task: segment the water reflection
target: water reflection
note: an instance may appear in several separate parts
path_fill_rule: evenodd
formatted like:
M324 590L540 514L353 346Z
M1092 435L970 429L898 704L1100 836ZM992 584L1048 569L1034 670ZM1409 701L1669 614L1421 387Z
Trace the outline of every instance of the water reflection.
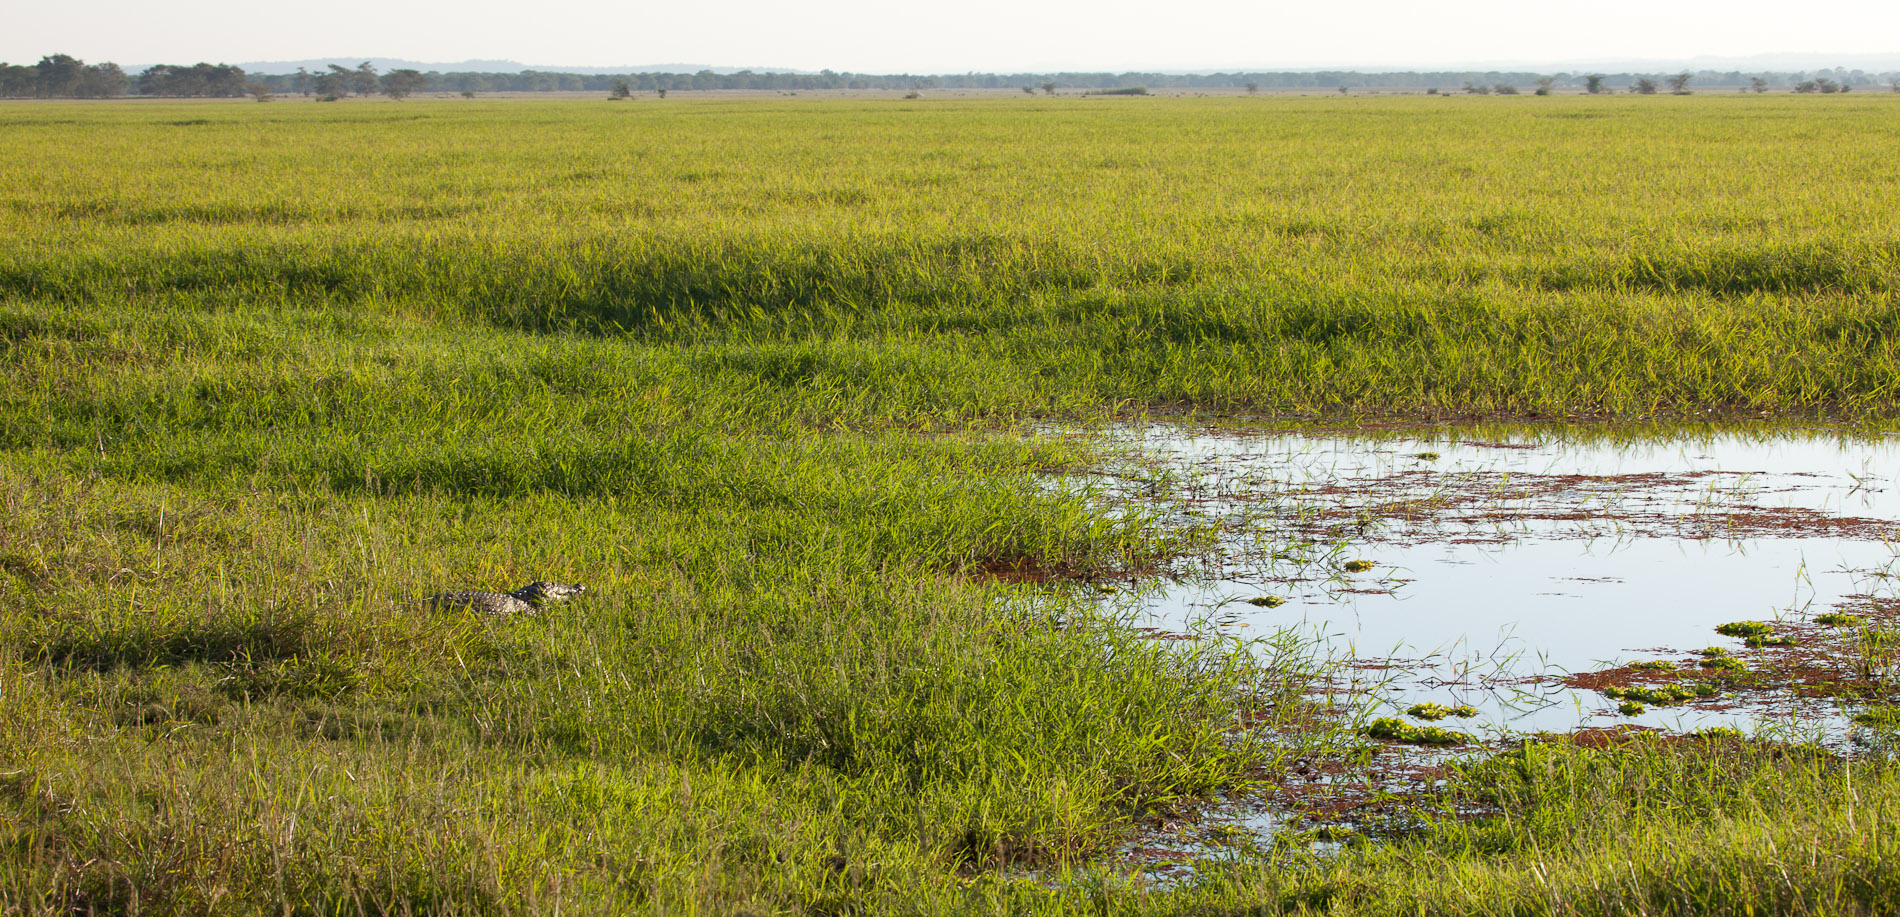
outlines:
M1674 434L1632 439L1581 436L1564 429L1522 430L1500 436L1453 430L1360 435L1157 425L1124 428L1112 434L1149 460L1147 487L1175 486L1185 508L1181 522L1217 521L1222 550L1125 607L1139 625L1169 632L1252 635L1293 627L1355 664L1341 677L1397 712L1421 701L1475 706L1478 719L1445 724L1473 732L1560 730L1615 721L1674 728L1789 722L1840 726L1838 715L1771 694L1690 706L1656 706L1628 717L1600 693L1563 688L1555 676L1662 658L1694 669L1694 651L1709 645L1743 648L1713 628L1738 619L1809 621L1816 614L1890 592L1900 495L1888 475L1900 467L1900 439L1815 432ZM1348 560L1370 561L1371 570L1346 572ZM1284 598L1275 608L1247 600Z

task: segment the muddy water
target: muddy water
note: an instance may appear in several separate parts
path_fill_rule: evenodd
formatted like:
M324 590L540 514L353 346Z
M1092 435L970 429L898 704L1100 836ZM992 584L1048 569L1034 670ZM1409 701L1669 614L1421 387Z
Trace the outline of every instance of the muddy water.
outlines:
M1480 715L1439 724L1482 736L1625 723L1675 729L1720 725L1834 731L1842 722L1839 709L1766 692L1624 714L1603 694L1564 687L1562 676L1646 660L1667 660L1694 671L1702 647L1721 646L1746 659L1769 652L1714 633L1721 623L1749 619L1798 625L1835 608L1856 608L1893 594L1900 516L1900 437L1819 432L1680 434L1621 439L1554 428L1501 435L1452 430L1362 435L1153 425L1115 431L1151 463L1145 478L1125 485L1179 494L1182 523L1216 523L1222 547L1214 557L1124 601L1119 609L1160 634L1260 636L1287 627L1309 636L1342 661L1341 686L1363 692L1380 714L1398 715L1418 701L1471 705ZM1269 597L1285 600L1275 608L1248 603ZM1369 561L1370 570L1348 571L1347 561Z

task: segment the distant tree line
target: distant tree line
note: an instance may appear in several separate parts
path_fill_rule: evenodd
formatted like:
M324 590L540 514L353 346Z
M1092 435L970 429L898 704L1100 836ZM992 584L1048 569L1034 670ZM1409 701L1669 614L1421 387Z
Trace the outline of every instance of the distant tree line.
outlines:
M1207 74L1117 73L973 73L946 75L872 74L826 71L814 74L741 71L735 72L584 74L526 70L516 73L431 71L420 74L429 90L460 93L584 91L616 94L622 86L635 93L706 90L797 91L837 89L897 90L1007 89L1095 91L1132 88L1171 89L1311 90L1441 88L1447 92L1464 85L1589 89L1594 77L1601 93L1608 86L1639 86L1642 80L1674 86L1682 74L1543 74L1524 72L1416 72L1378 73L1351 71L1279 72L1240 72ZM1888 84L1900 75L1840 69L1800 73L1693 72L1688 77L1698 87L1747 89L1764 88L1795 89L1805 82L1828 80L1840 86ZM298 85L299 74L257 76L280 92L304 92L310 87Z
M124 95L130 86L127 76L116 63L89 65L76 58L61 53L44 57L35 65L14 65L0 62L0 97L13 98L109 98Z
M65 54L54 54L29 67L0 63L0 98L106 98L124 95L167 97L234 97L250 94L262 101L286 93L327 100L383 94L397 99L428 90L472 94L484 92L604 92L623 98L630 93L707 90L795 91L837 89L901 90L1024 89L1027 94L1128 89L1305 89L1329 91L1360 89L1423 89L1446 92L1515 94L1519 85L1535 85L1540 96L1561 87L1602 94L1619 85L1647 95L1666 83L1672 92L1687 93L1689 85L1764 93L1772 88L1803 92L1837 92L1884 83L1900 92L1900 74L1876 74L1840 68L1799 73L1683 72L1677 74L1481 72L1376 72L1340 71L1173 74L1144 72L976 73L942 75L864 74L826 70L816 74L742 71L736 72L581 74L526 70L517 73L396 70L381 74L370 63L283 74L252 74L228 64L156 65L130 78L114 63L91 65Z
M239 67L223 64L215 65L201 62L192 66L156 64L139 74L134 84L138 94L149 96L184 97L232 97L245 95L247 83L245 71Z

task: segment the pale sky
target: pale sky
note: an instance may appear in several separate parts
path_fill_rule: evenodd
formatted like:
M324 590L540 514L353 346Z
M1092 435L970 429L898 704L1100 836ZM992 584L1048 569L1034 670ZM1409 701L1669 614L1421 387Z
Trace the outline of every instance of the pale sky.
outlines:
M1900 52L1900 3L1893 0L1670 0L1563 4L1525 0L1354 0L1346 3L1210 0L963 0L955 3L733 0L697 4L675 0L578 0L544 5L518 0L340 0L287 4L234 0L93 0L83 4L0 0L0 60L28 64L51 52L131 64L385 57L437 62L502 58L533 65L603 66L683 63L870 72L955 73L971 71L1294 69L1320 67L1375 69L1620 59L1679 60L1786 52L1865 54Z

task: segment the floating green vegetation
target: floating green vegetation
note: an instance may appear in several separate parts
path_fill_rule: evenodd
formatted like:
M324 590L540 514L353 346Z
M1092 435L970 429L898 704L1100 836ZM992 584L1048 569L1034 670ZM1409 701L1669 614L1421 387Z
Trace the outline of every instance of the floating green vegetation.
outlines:
M1655 686L1611 686L1601 689L1601 693L1613 700L1632 700L1660 706L1669 706L1700 698L1713 696L1719 692L1719 687L1704 680L1687 684L1675 684Z
M1790 647L1799 645L1798 638L1788 635L1764 635L1760 636L1749 636L1744 640L1744 644L1752 648L1777 647Z
M1728 656L1732 652L1729 648L1717 646L1709 646L1699 651L1700 655L1706 658L1714 658Z
M1430 451L1419 452L1414 454L1413 458L1423 461L1436 461L1442 457L1438 452Z
M1260 607L1274 608L1285 604L1286 600L1284 597L1274 595L1253 597L1247 600L1248 604Z
M1732 622L1719 625L1715 628L1715 632L1722 635L1741 638L1762 636L1771 633L1773 629L1772 625L1758 621L1749 620L1745 621Z
M1635 716L1643 714L1647 711L1647 706L1643 703L1636 701L1625 701L1619 705L1618 710L1621 715L1628 716Z
M1627 667L1631 669L1643 671L1674 671L1677 667L1676 662L1665 660L1652 660L1633 663Z
M1466 704L1454 706L1445 706L1432 702L1425 702L1410 707L1407 711L1408 715L1425 721L1436 721L1451 716L1463 718L1471 718L1478 715L1476 708Z
M1343 571L1355 573L1367 571L1373 569L1375 563L1365 560L1351 560L1345 562L1342 566Z
M1688 737L1707 740L1726 740L1741 741L1746 739L1746 734L1739 729L1733 727L1715 726L1701 728L1687 733Z
M1387 717L1374 720L1365 730L1365 736L1379 740L1403 743L1442 746L1466 744L1472 741L1470 735L1436 726L1417 726L1396 718Z
M1703 660L1699 664L1701 668L1724 673L1745 673L1749 671L1748 665L1741 659L1731 656L1720 656Z
M1846 627L1859 626L1866 623L1866 619L1861 616L1843 613L1830 612L1822 614L1815 619L1815 623L1822 626L1835 627Z

